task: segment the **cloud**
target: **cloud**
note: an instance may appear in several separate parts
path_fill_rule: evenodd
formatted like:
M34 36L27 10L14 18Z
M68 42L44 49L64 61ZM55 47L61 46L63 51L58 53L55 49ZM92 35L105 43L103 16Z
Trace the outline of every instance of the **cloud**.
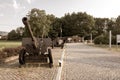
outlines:
M36 0L26 0L28 4L30 4L34 2Z
M19 10L27 8L25 6L21 6L17 1L18 0L13 0L13 8Z
M28 3L31 4L31 0L27 0Z
M25 9L27 7L23 6L22 9Z
M7 8L13 7L12 6L12 4L10 3L2 3L4 4L0 4L0 9Z
M20 8L19 7L19 6L16 1L17 0L13 0L13 7L16 9Z
M0 16L1 17L3 17L5 15L1 13Z

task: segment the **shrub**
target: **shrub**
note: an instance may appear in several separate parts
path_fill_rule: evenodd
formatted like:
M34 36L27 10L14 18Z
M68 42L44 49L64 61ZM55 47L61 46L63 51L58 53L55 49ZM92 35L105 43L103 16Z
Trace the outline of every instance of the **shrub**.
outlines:
M116 44L116 36L112 36L112 44Z
M97 44L108 44L109 42L109 37L107 36L101 35L99 36L94 39L94 43Z
M16 48L5 48L1 51L0 52L0 59L8 57L17 55L22 48L23 47L18 47Z
M109 35L101 35L99 36L94 39L94 43L97 44L109 44ZM112 44L116 44L116 37L114 36L112 36Z

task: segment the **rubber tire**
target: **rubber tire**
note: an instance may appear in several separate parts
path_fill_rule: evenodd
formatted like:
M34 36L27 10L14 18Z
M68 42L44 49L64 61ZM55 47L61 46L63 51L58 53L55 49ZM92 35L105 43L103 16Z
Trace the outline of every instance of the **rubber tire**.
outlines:
M25 53L26 53L24 49L22 49L21 51L20 49L19 58L19 62L21 65L25 64Z
M51 49L48 49L48 51L49 63L50 68L53 67L53 61Z

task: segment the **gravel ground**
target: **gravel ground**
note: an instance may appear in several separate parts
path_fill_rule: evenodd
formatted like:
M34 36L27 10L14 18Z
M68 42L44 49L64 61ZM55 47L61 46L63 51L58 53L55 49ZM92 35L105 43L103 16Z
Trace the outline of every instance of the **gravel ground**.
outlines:
M104 49L97 48L90 46L85 45L81 43L69 43L71 44L67 44L65 50L66 48L66 51L64 59L64 63L62 73L61 80L120 80L120 54L115 52L108 51Z
M57 73L58 65L58 61L60 58L62 54L61 54L63 50L64 49L56 48L54 49L52 49L52 53L54 62L54 66L53 68L49 68L47 64L41 65L42 66L38 66L34 64L34 66L32 65L24 66L26 67L19 68L19 65L18 60L16 60L12 62L5 64L0 64L0 80L53 80L53 78L55 78Z

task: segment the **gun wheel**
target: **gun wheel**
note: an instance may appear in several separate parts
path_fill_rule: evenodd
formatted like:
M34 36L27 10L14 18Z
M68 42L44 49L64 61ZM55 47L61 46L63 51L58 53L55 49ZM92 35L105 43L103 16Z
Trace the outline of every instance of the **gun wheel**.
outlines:
M19 58L19 62L21 65L25 64L25 55L26 51L23 49L21 51L20 49Z
M50 68L53 67L53 61L51 49L48 49L48 53L49 61L49 66Z

